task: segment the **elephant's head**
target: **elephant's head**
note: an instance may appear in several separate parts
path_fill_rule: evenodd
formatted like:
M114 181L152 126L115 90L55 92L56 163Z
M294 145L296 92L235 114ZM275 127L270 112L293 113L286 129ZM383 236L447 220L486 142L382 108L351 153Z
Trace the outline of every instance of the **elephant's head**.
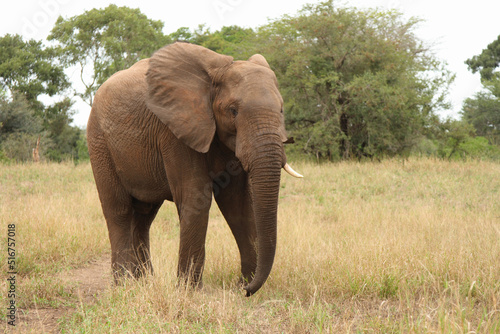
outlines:
M247 61L233 61L232 57L219 54L200 46L186 43L174 43L161 49L152 56L147 74L148 90L147 105L150 110L186 145L199 152L208 152L215 134L236 156L249 176L256 223L258 256L255 277L245 288L248 296L256 292L266 280L271 270L275 255L277 223L277 208L281 168L288 169L283 144L287 139L284 126L283 101L278 89L277 78L262 55L254 55Z

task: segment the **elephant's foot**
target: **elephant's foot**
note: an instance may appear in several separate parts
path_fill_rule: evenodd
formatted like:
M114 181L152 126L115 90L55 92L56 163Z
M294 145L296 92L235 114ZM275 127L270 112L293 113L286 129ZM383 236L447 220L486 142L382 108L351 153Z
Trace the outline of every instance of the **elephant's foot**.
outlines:
M195 289L199 289L203 288L202 279L204 268L204 261L205 253L203 248L198 254L190 256L183 256L181 251L177 274L178 280L178 285L183 286L190 287Z
M120 285L124 281L128 279L138 279L147 276L148 274L153 275L153 269L150 261L142 263L135 263L129 262L124 264L116 263L112 263L112 270L114 281L116 285Z
M201 290L203 287L203 283L201 277L196 278L191 275L192 276L186 275L179 275L178 277L177 288L182 288L186 289L190 288L194 290Z

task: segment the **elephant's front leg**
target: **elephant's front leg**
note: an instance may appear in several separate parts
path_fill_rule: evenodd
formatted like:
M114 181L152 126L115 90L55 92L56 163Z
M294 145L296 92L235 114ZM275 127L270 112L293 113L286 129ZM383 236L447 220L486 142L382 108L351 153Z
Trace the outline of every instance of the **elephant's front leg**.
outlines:
M210 183L205 183L204 187L195 191L190 192L183 198L182 202L177 204L180 220L180 239L179 252L178 275L179 279L196 287L201 287L201 283L205 256L205 244L209 215L209 211L212 199L212 189Z
M215 199L231 230L237 244L240 253L241 263L241 283L249 283L253 278L257 264L256 239L256 232L255 221L251 197L246 174L241 167L234 167L235 162L230 161L226 165L226 169L216 174L214 178L214 191Z

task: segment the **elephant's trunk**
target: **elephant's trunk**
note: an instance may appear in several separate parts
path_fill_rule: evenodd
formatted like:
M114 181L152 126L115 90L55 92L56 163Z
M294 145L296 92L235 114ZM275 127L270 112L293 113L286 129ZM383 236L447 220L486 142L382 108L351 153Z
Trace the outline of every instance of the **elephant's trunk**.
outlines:
M260 138L265 144L255 146L249 166L249 181L252 197L257 236L257 265L255 275L252 281L244 288L247 292L246 296L250 296L260 289L269 276L274 260L276 248L277 232L277 212L280 182L281 170L284 163L284 159L283 145L277 140L270 142Z

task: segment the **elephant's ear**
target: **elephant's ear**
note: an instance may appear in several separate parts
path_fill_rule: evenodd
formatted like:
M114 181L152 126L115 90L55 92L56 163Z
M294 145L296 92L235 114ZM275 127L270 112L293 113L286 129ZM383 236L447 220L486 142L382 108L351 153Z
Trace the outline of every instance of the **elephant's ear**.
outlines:
M187 43L174 43L159 50L152 56L146 78L148 86L147 106L163 123L167 125L174 135L188 146L199 152L204 153L208 151L214 136L216 128L211 102L211 93L213 77L219 69L232 63L233 58L219 54L203 47Z
M268 68L270 68L270 67L264 56L263 56L259 54L256 54L252 56L248 59L248 61L259 65L264 66Z

